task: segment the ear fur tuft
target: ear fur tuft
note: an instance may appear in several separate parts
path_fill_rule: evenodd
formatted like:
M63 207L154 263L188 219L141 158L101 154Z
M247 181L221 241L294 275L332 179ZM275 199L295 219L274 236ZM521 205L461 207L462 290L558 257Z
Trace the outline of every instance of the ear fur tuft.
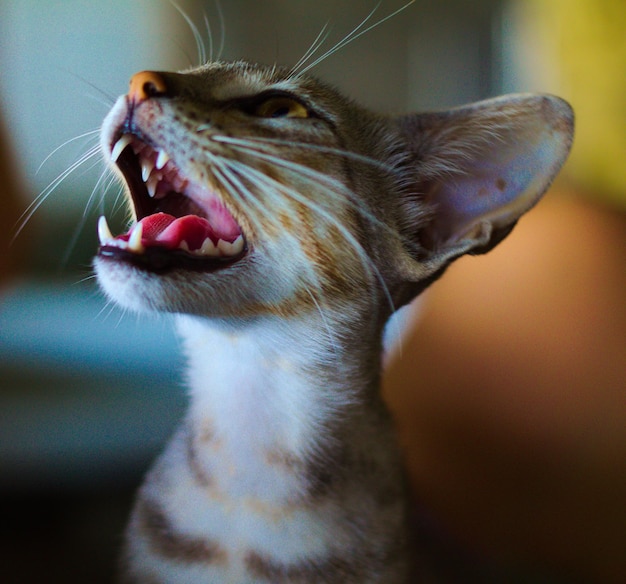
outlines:
M550 185L569 153L573 134L573 114L569 105L559 98L547 95L511 95L480 102L446 112L408 115L396 119L413 158L415 173L415 191L432 212L432 219L415 235L427 261L432 262L435 269L466 253L485 253L507 236L519 218L535 205Z

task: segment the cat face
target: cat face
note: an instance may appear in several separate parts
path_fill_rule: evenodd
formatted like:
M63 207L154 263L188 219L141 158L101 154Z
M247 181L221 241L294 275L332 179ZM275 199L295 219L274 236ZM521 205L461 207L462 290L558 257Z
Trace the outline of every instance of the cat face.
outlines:
M120 97L103 124L101 143L106 157L125 181L136 219L127 233L114 237L101 218L100 249L94 265L104 290L124 307L215 316L253 317L268 314L291 315L323 305L338 308L357 303L362 306L405 303L460 254L488 249L507 233L520 215L539 198L565 158L571 137L571 111L559 99L543 97L517 97L493 101L443 114L383 117L360 108L321 82L280 69L242 63L214 63L183 73L142 72L133 77L128 95Z
M135 76L129 94L120 98L105 120L102 133L102 149L126 181L136 221L127 233L114 238L102 223L100 251L96 263L99 279L108 293L127 307L209 314L258 314L268 311L290 312L315 303L314 295L332 290L333 294L352 295L368 281L376 267L366 233L380 229L378 214L368 196L373 189L390 188L394 168L382 159L366 159L371 153L359 143L361 136L374 128L376 118L353 106L338 93L308 78L291 78L283 71L266 69L244 63L211 64L185 74L143 73ZM356 128L357 140L348 129Z

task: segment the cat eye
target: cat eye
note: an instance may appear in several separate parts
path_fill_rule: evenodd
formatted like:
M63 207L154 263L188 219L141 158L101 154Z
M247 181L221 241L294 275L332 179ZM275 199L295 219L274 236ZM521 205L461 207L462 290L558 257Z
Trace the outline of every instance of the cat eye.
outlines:
M279 96L266 99L257 105L254 110L254 114L260 117L269 118L306 118L310 117L310 112L302 103L292 98L284 96Z

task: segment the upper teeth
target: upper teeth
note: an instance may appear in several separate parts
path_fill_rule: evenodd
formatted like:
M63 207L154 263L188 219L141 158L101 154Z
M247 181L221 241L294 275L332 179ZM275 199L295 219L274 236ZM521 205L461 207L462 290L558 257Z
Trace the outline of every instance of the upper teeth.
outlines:
M155 166L153 162L152 162L150 158L142 158L141 162L142 172L142 179L145 183L147 181Z
M159 198L167 196L166 188L159 189L160 182L164 181L168 188L182 193L187 185L187 180L181 177L175 169L171 169L161 172L171 158L165 151L153 148L135 140L131 134L123 134L111 148L111 161L116 162L125 148L131 145L140 162L142 179L145 184L148 195L154 199L155 195ZM108 226L106 219L103 215L98 221L98 235L101 246L116 247L138 253L143 253L145 248L142 242L143 228L141 223L137 223L132 227L127 241L113 236ZM190 250L187 241L181 241L178 247L182 250L195 255L209 257L232 257L242 252L244 248L243 236L239 235L235 241L231 242L219 239L216 245L208 236L199 249ZM157 240L154 244L159 245Z
M124 149L131 143L133 139L130 134L123 134L113 147L111 153L111 161L116 162L119 157Z
M164 151L160 150L159 150L155 165L158 170L161 170L170 159L169 155Z
M146 185L146 188L150 197L155 197L158 185L161 177L155 174L155 175L151 176L147 179L143 179Z
M111 161L116 162L125 148L132 144L136 154L138 154L140 159L142 180L146 185L148 193L150 197L155 197L158 191L157 187L164 177L163 173L160 172L165 166L170 159L170 157L165 151L158 149L153 150L144 145L133 143L133 136L130 134L123 134L113 146L111 150ZM172 174L172 185L176 191L181 191L184 189L186 182L176 174ZM142 151L147 148L151 155L142 155ZM156 152L156 157L154 157L154 152Z
M111 232L105 217L101 216L98 222L98 235L101 246L116 247L136 253L142 253L146 250L142 242L143 232L143 227L141 223L136 223L131 229L128 241L115 238ZM190 250L187 242L182 240L177 249L202 257L231 257L237 255L243 251L244 247L243 235L239 235L236 240L231 243L219 238L217 246L208 236L204 241L200 249Z

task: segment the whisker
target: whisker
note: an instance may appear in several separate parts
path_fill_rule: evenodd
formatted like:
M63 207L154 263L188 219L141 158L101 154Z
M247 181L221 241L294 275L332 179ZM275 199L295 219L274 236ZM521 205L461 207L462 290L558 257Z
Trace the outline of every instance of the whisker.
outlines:
M71 143L90 136L96 136L100 133L100 129L95 129L71 138L62 143L54 149L51 153L47 155L39 165L36 170L36 174L38 174L51 157L52 157L60 150Z
M264 151L238 144L234 144L229 140L232 145L251 155L269 162L286 169L299 176L309 179L314 183L327 185L331 192L349 203L360 215L371 223L395 236L395 232L390 227L376 217L365 204L349 189L342 183L325 174L314 170L306 166L286 160L277 156ZM238 140L240 143L246 141ZM343 152L339 150L338 153Z
M378 2L374 8L360 24L356 28L330 49L300 71L297 75L300 76L306 74L307 72L332 55L357 39L395 16L413 4L417 0L410 0L410 1L390 14L371 25L363 30L360 30L372 17L379 8L382 2Z
M100 195L98 205L103 208L106 192L111 185L115 177L109 168L105 168L101 173L92 190L88 199L81 217L77 225L74 229L71 238L61 259L60 265L64 267L68 265L70 256L73 251L80 236L83 232L88 221L90 212L94 206L94 200L100 191ZM107 187L103 187L105 181L108 181Z
M332 154L371 166L385 171L391 174L400 172L395 167L389 164L373 158L353 152L338 148L303 142L294 141L275 138L257 137L245 139L233 138L229 136L221 135L215 135L210 137L213 141L226 143L234 145L249 146L256 146L264 143L292 148L299 148L317 151L321 153Z
M339 181L326 174L314 170L309 167L290 161L270 153L270 151L255 147L245 146L241 144L231 144L237 149L252 155L260 159L274 163L288 169L301 176L304 176L313 180L322 182L338 194L351 194L349 190Z
M209 61L212 62L214 54L214 49L213 34L209 19L205 11L203 16L209 47Z
M331 193L337 195L337 199L348 202L359 214L367 219L372 223L377 225L387 227L376 218L366 206L364 202L358 199L356 195L342 183L325 174L314 170L306 166L295 163L265 152L253 150L246 151L256 157L286 169L296 175L310 180L310 182L325 185L329 190L327 194Z
M61 70L82 82L87 85L93 89L106 99L106 101L100 102L108 108L110 108L115 102L118 96L109 93L94 83L90 81L84 77L71 70L63 68L60 68Z
M113 172L112 168L105 166L102 171L93 189L85 209L88 210L91 204L93 199L98 191L102 193L101 194L99 205L101 205L107 193L114 183L118 179L117 175Z
M259 211L262 219L257 221L253 214L248 213L248 218L253 220L256 230L266 230L268 221L274 221L277 228L280 229L280 224L273 219L276 215L277 202L284 205L283 201L272 200L272 212L269 214L268 210L249 189L239 179L237 174L258 188L266 195L271 195L271 191L264 189L261 181L251 173L246 173L247 165L238 161L227 159L219 159L218 157L210 155L214 163L220 166L223 172L227 175L228 185L224 184L236 200L241 200L241 196L245 193L249 202ZM308 266L307 270L309 279L315 285L318 290L322 290L321 282L312 266ZM295 235L286 230L282 230L283 237L293 241L299 247L300 243Z
M195 60L181 41L173 39L169 39L172 44L179 50L182 56L186 59L187 63L190 68L196 66Z
M260 203L244 185L234 176L226 163L226 161L217 156L207 152L207 155L212 166L213 171L220 182L240 205L244 207L249 211L251 202L263 215L267 214L265 210ZM248 213L248 218L254 225L254 227L257 231L262 225L257 221L254 213Z
M76 244L80 236L84 229L87 222L87 215L83 214L77 225L74 229L71 237L62 256L60 261L59 268L65 268L68 266L70 257L73 251L76 247Z
M392 309L394 308L393 301L381 274L367 253L362 246L354 236L335 216L315 202L304 196L296 190L284 185L275 179L248 165L231 159L230 163L236 166L237 170L244 174L249 173L249 176L255 177L258 182L263 183L264 182L273 189L279 191L313 211L321 218L325 220L329 225L333 225L356 253L366 273L367 277L370 281L377 279Z
M327 21L324 25L313 42L304 54L290 70L287 78L290 79L296 75L299 68L305 64L311 57L326 41L329 35L329 24Z
M72 283L73 285L77 286L82 284L87 283L92 280L95 280L97 277L95 273L89 273L89 274L79 279Z
M28 206L19 218L16 224L15 232L12 238L11 243L13 244L33 216L47 199L59 186L66 179L82 165L91 158L99 153L99 146L97 145L91 148L76 161L49 183L49 184ZM96 163L88 168L93 168Z
M221 183L235 200L242 202L242 196L246 195L247 201L257 208L263 218L264 223L256 219L255 215L250 212L250 206L246 203L248 219L253 223L254 227L257 231L267 228L267 223L274 215L270 213L245 185L239 180L235 173L237 168L229 168L237 165L231 160L224 160L212 156L214 165L213 169L216 173ZM322 286L318 276L312 266L307 266L307 271L308 281L320 291L322 290ZM295 235L287 231L283 231L283 237L293 241L298 247L299 243ZM252 180L251 183L260 186L257 181ZM309 287L307 287L307 292L311 293ZM280 224L275 226L280 228Z
M340 353L338 340L333 330L328 321L327 314L322 308L313 292L307 287L306 291L314 304L327 334L330 345L336 361L339 362L339 357Z
M222 7L220 0L215 0L215 5L218 13L218 17L220 26L220 44L218 49L217 58L218 62L222 58L225 46L226 32L226 25Z
M186 22L194 38L196 45L196 49L198 53L198 57L201 65L207 62L206 50L202 36L197 26L185 11L181 8L179 4L173 0L169 0L172 6L176 9Z
M352 38L356 38L358 31L370 20L381 5L382 0L380 0L373 9L351 32L344 36L342 40L341 40L301 71L299 75L305 74L309 70L314 67L329 56L336 52L349 43Z
M230 160L214 157L213 163L222 169L218 171L221 175L220 180L225 187L232 196L246 207L247 217L253 224L254 229L259 232L268 228L268 222L273 222L275 227L280 229L280 225L274 220L275 214L269 213L267 208L254 195L247 186L243 184L236 174L236 165ZM308 270L309 278L314 281L317 288L321 290L321 285L315 272L311 266ZM283 231L283 237L293 241L298 244L297 238L291 232ZM255 207L259 213L262 219L257 219L255 214L251 212L251 207ZM247 177L251 184L255 184L259 188L263 187L258 182ZM214 171L219 169L214 166ZM273 205L273 209L275 212L275 206Z
M330 212L292 188L267 175L251 166L231 159L230 164L234 166L239 172L250 177L259 182L268 185L273 190L283 193L293 200L298 202L304 205L331 224L338 228L346 240L362 250L362 247L350 232Z
M88 93L85 93L85 97L98 104L102 106L108 110L110 109L115 100L111 101L107 95L107 99L103 99L102 97Z
M119 306L111 299L107 296L104 297L105 302L100 310L94 317L94 322L98 319L102 319L101 322L105 322L109 320L120 308L121 312L119 315L117 324L114 324L114 328L118 328L121 323L123 318L127 315L129 311L125 308Z
M130 221L132 216L132 212L131 212L129 207L126 203L125 188L123 184L119 184L116 196L113 202L112 209L112 214L120 213L120 210L125 212L127 216L127 220ZM112 184L115 178L115 177L111 180Z

